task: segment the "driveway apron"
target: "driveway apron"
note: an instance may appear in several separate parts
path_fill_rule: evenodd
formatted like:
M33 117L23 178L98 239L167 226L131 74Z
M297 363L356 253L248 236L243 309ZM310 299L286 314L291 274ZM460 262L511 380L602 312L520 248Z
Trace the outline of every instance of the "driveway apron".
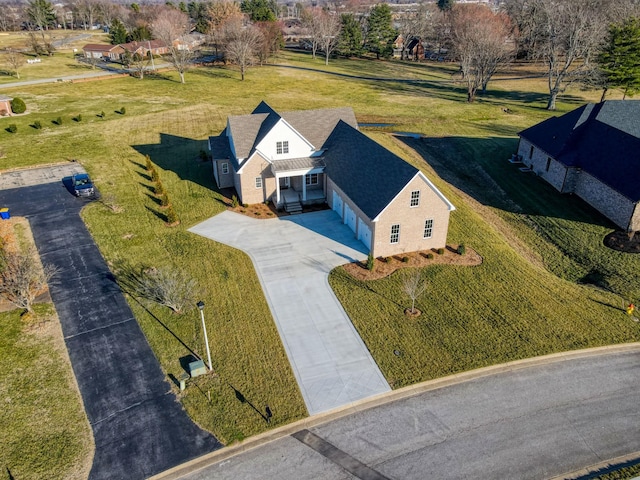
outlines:
M193 227L189 231L245 251L253 262L308 410L311 415L346 405L355 401L390 390L389 386L330 287L328 283L328 274L335 266L366 258L367 252L363 244L354 238L353 232L343 224L333 211L328 210L282 218L259 220L226 211Z
M6 190L6 184L0 183L0 206L9 207L11 214L29 218L36 245L43 263L57 267L58 272L50 286L50 292L61 322L66 344L95 440L95 456L89 479L142 479L222 446L213 436L197 427L186 414L172 392L157 361L121 292L79 215L80 210L86 201L70 195L57 178L57 182Z

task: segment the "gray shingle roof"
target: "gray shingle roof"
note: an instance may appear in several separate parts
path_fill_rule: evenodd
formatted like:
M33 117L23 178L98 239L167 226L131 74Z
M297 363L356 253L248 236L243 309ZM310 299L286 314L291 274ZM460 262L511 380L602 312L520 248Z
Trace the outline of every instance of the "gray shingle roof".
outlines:
M608 101L598 104L588 104L559 117L553 117L521 132L520 136L526 139L566 166L580 168L635 202L640 201L640 101L627 100L623 101Z
M234 138L233 139L236 156L240 159L248 158L255 145L259 133L263 123L269 115L261 113L259 114L253 114L238 116L233 116L229 117L230 138Z
M218 136L209 136L209 147L212 155L212 159L216 160L229 159L233 166L236 171L237 171L239 167L236 160L233 156L231 151L229 147L229 142L227 137L224 131Z
M397 195L418 172L416 168L343 121L340 121L323 146L327 150L323 156L326 164L325 172L338 187L371 219L377 217L382 211Z

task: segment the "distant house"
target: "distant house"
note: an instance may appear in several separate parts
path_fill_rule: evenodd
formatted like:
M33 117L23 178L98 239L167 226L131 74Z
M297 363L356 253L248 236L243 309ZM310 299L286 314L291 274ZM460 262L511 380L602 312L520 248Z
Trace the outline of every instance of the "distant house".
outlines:
M423 173L360 132L352 108L341 108L285 112L280 114L262 101L250 115L228 116L227 126L222 133L209 139L215 181L220 188L235 187L240 202L249 204L269 201L291 213L301 212L301 205L326 202L371 252L375 256L384 256L445 246L450 214L454 207Z
M12 98L5 95L0 94L0 116L10 116L12 112L11 105Z
M144 41L136 41L123 44L119 46L132 55L148 56L150 51L155 56L164 55L169 52L168 46L163 42L159 40L146 40Z
M192 51L196 49L205 43L207 38L204 34L197 32L193 32L176 39L173 43L177 50L185 50Z
M537 174L561 192L575 194L599 211L619 227L628 231L640 231L640 109L640 101L607 101L597 104L590 103L559 117L553 117L519 133L520 139L518 150L519 158Z
M85 58L92 59L97 59L115 61L119 61L124 50L121 46L117 45L95 44L87 44L82 48Z

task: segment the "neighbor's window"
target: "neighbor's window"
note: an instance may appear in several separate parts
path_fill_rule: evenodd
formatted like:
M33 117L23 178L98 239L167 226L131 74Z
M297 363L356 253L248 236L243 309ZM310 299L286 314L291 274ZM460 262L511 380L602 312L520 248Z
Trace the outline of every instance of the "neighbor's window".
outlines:
M549 157L548 156L546 164L545 171L548 172L550 167L551 162L551 158Z
M433 225L433 219L427 219L425 222L424 233L423 238L430 238L432 237Z
M419 205L420 199L420 191L412 191L411 194L410 206L413 207L415 207Z
M228 163L222 163L221 166L222 174L228 174L229 172L229 170Z
M305 181L306 185L317 185L318 183L318 174L316 173L312 174L309 174L305 176Z
M395 244L399 242L399 237L400 227L399 223L391 226L391 230L390 241L391 244Z
M255 180L255 184L256 188L262 188L262 177L256 177Z
M276 141L276 146L277 154L288 154L289 150L288 141L278 141L277 143Z

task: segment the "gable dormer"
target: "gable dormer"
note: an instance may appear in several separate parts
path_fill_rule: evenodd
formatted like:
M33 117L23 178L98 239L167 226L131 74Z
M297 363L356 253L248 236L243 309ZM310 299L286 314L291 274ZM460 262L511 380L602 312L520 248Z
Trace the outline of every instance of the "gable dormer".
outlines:
M315 150L314 146L282 118L279 118L277 122L265 133L254 148L267 160L281 160L285 159L309 157L313 154Z

